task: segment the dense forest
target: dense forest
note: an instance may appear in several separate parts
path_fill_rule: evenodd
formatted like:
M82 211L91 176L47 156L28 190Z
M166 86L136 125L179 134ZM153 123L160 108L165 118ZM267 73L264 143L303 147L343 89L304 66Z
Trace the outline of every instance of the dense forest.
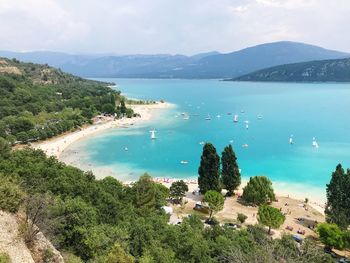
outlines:
M0 136L6 139L12 143L19 142L26 142L49 138L58 134L75 129L83 124L91 122L91 118L99 113L116 114L120 116L124 114L131 117L133 114L132 110L125 107L124 100L119 91L115 91L107 86L112 84L88 80L65 73L60 70L44 65L29 63L23 63L14 59L12 60L0 58Z
M282 65L269 68L261 70L238 77L230 80L239 81L268 81L291 82L350 82L350 58L342 59L325 60L288 64Z
M262 226L251 226L238 230L216 224L207 228L197 215L186 217L180 225L168 225L169 216L160 207L166 203L169 192L167 188L152 181L150 176L146 174L130 186L126 186L112 177L96 180L93 174L61 163L52 157L47 158L42 151L30 149L11 151L7 141L0 139L0 208L13 212L25 210L28 219L23 221L22 234L29 247L33 239L33 228L31 222L35 223L65 256L67 262L234 262L333 262L330 256L311 240L305 240L302 245L297 244L290 235L285 235L278 239L271 239Z

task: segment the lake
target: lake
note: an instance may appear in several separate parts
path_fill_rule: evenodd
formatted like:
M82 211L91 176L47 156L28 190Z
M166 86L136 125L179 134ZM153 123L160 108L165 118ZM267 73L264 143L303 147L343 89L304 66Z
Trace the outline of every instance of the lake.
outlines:
M332 172L339 162L346 167L350 166L350 84L318 84L230 82L216 80L100 79L117 83L117 89L129 97L133 98L157 100L163 99L178 106L162 114L154 121L142 126L138 126L128 129L114 129L73 144L71 148L80 149L87 161L95 166L109 167L116 170L122 180L135 180L145 171L156 177L196 178L202 147L201 142L212 142L220 155L225 146L232 142L244 180L254 175L267 175L280 190L297 192L301 195L325 198L325 185L329 182ZM151 140L149 131L154 128L157 130L157 140ZM189 113L189 120L183 120L182 112ZM235 124L232 119L235 114L239 115L239 121ZM312 147L313 137L317 140L319 147ZM292 134L294 144L288 143ZM187 160L188 164L180 164L181 160ZM212 120L205 120L209 115ZM249 122L248 130L245 121ZM242 147L245 143L249 147ZM127 147L128 151L123 150Z

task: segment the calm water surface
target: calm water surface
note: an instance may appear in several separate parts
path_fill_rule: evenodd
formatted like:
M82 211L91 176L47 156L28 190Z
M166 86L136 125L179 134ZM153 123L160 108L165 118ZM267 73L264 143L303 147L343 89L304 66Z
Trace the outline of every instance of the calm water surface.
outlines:
M112 130L72 145L83 148L89 162L95 165L114 167L116 170L123 165L126 179L135 179L142 173L146 171L154 176L184 178L196 177L202 148L201 141L213 142L220 154L227 144L232 143L244 178L254 175L266 175L283 188L293 187L301 192L311 192L324 195L324 189L332 171L338 163L343 163L345 167L350 167L350 84L310 84L222 82L217 80L156 80L134 79L102 79L117 83L117 88L129 97L144 99L162 99L176 104L177 107L160 116L156 122L126 130ZM157 139L151 141L149 131L153 128L157 129ZM312 147L312 137L316 137L319 146L318 150ZM189 112L190 120L184 120L180 113ZM239 114L239 123L233 123L233 114ZM294 145L288 144L290 135L293 135ZM180 160L188 160L188 165L181 165ZM249 130L245 126L245 121L249 121ZM257 115L263 115L262 119L258 120ZM204 119L209 115L210 121ZM247 144L247 149L241 146ZM127 147L128 151L123 150Z

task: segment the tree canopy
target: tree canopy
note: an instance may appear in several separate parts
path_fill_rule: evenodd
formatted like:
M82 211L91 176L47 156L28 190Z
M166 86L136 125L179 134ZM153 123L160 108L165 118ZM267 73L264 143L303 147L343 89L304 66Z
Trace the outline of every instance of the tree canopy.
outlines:
M224 148L224 150L222 153L221 161L222 165L221 178L223 184L225 188L228 192L228 195L232 195L233 191L237 189L241 182L241 177L239 169L237 162L237 159L232 147L231 144Z
M316 230L318 234L320 239L325 246L332 249L333 248L343 249L345 245L345 244L342 231L336 224L322 223L317 226Z
M172 183L170 187L170 197L174 199L175 201L176 202L181 203L183 198L188 190L188 186L187 185L183 180L179 180Z
M278 228L283 224L285 220L285 216L279 211L279 209L272 207L268 205L260 205L258 211L258 222L264 225L269 227L268 232L269 234L271 230L271 228Z
M221 193L220 180L220 159L213 144L209 143L206 143L203 148L200 164L198 171L199 176L198 179L198 183L200 191L203 194L210 190L214 190Z
M272 187L272 183L267 177L263 176L255 176L250 178L247 184L243 189L243 191L242 198L243 198L245 202L256 205L266 204L267 203L275 200L275 196L274 191Z
M214 190L210 190L205 193L203 201L207 203L210 211L210 219L214 213L218 212L223 209L224 205L224 199L221 193L218 192Z
M329 184L327 184L326 193L327 191L327 203L325 212L326 212L328 222L335 223L341 227L341 228L346 229L350 224L350 171L349 169L345 172L341 165L342 164L338 164L335 171L333 173Z

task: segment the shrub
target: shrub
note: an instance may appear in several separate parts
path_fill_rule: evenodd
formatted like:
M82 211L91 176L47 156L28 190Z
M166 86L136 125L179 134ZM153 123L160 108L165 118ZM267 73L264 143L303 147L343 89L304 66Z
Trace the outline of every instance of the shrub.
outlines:
M9 256L7 253L0 252L0 263L11 263L10 257Z
M237 218L237 219L242 225L244 223L247 218L247 216L246 215L242 213L238 213Z
M21 204L24 197L24 194L18 185L0 176L0 208L9 212L14 213L18 211L19 207Z

